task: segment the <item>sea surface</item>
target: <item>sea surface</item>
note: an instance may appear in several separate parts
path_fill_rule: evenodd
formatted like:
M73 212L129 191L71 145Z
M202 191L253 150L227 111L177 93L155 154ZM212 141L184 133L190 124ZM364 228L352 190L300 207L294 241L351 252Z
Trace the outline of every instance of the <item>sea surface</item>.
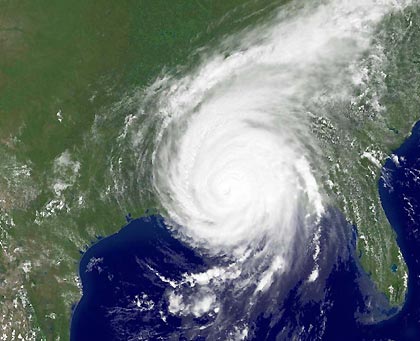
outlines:
M184 272L203 272L218 261L204 257L172 236L161 216L153 215L132 220L116 234L99 240L84 253L80 263L80 275L83 286L83 297L74 309L71 327L71 339L76 341L89 340L188 340L181 328L188 318L169 314L164 292L173 285L172 281L180 281ZM388 159L383 168L383 174L378 184L382 204L389 220L396 232L399 246L409 269L407 299L399 313L389 309L382 314L393 316L378 323L368 324L362 316L366 311L366 291L361 287L362 279L367 276L360 267L355 250L356 228L349 235L348 247L353 249L349 257L339 258L326 279L323 299L310 304L300 305L300 282L290 292L279 307L282 317L265 316L263 305L259 317L250 323L250 330L256 340L274 340L285 324L295 323L295 332L305 327L306 333L302 339L343 340L420 340L420 122L414 126L411 136L394 152L394 157ZM325 323L322 333L315 327L312 335L310 326L319 322L320 310ZM198 318L191 318L195 324L205 326L212 322L209 316ZM298 335L289 334L290 338ZM198 336L197 340L206 339Z

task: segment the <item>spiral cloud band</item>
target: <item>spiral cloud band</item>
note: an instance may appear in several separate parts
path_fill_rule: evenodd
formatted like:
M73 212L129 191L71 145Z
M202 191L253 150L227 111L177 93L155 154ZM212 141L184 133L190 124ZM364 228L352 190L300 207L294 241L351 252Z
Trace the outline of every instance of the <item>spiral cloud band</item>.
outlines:
M229 38L221 44L219 52L202 58L202 63L193 71L182 77L164 77L157 82L162 88L158 107L165 122L159 136L159 143L154 155L154 185L164 207L182 235L192 242L214 253L235 254L257 246L264 240L270 245L276 245L276 251L285 258L297 232L309 235L325 211L325 199L316 169L317 161L322 153L309 129L310 109L313 103L343 98L350 95L355 64L368 47L375 26L386 13L405 4L389 0L366 0L336 1L307 4L296 2L283 6L277 16L271 22ZM233 45L238 47L233 51L228 48Z
M265 108L265 88L261 92L240 87L240 83L219 93L194 114L186 125L186 131L181 137L175 153L176 160L174 164L173 154L168 155L165 164L168 178L159 180L165 183L173 198L171 214L176 221L187 228L192 237L202 239L214 246L224 245L228 246L237 245L250 239L254 239L273 229L285 230L294 225L298 203L306 193L321 212L316 185L310 190L307 185L315 183L306 160L298 143L292 141L291 133L276 124L276 118L269 114L269 108ZM284 238L290 238L292 233L285 233Z
M164 210L166 221L175 236L199 252L207 262L205 271L185 272L179 278L168 278L150 265L159 280L169 285L165 297L169 314L184 318L185 328L195 335L204 335L203 328L193 319L204 317L209 318L205 333L211 339L246 339L254 318L260 314L258 301L268 310L278 310L282 299L303 278L308 289L316 281L325 281L328 275L328 252L347 244L341 242L346 236L326 222L334 215L330 208L336 204L327 194L328 178L324 175L335 162L333 149L323 150L341 136L335 132L319 137L315 121L330 122L333 129L344 129L350 120L342 109L353 105L356 91L364 87L366 55L372 56L379 73L383 70L382 47L374 38L381 21L388 14L410 5L408 0L327 0L304 1L296 0L282 6L271 19L226 38L210 52L205 49L198 51L199 61L190 69L182 68L161 75L141 96L142 103L138 116L127 116L125 129L137 119L142 123L136 126L133 148L139 151L137 175L142 180L150 178L149 168L144 166L149 159L142 142L152 143L152 171L153 189ZM374 98L369 105L380 114L381 106ZM234 310L229 302L233 296L237 302Z

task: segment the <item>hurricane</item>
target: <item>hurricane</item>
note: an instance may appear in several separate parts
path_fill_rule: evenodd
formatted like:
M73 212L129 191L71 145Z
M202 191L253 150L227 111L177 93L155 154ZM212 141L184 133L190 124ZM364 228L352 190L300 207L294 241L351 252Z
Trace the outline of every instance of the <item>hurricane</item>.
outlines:
M322 156L322 151L310 128L313 108L321 102L328 103L350 97L354 86L357 62L370 45L375 26L386 13L402 8L404 4L393 1L324 1L320 2L295 2L284 5L271 21L227 39L220 44L220 50L203 57L200 65L181 79L168 77L158 81L165 86L159 95L159 115L164 118L153 157L154 185L162 204L177 227L192 242L214 253L241 254L245 250L258 245L264 239L281 253L286 261L288 252L297 233L302 237L309 236L323 215L326 199L323 187L319 182ZM323 112L324 116L335 115L330 112Z
M197 50L198 62L173 72L165 70L145 92L143 106L139 111L145 123L151 116L156 127L153 146L151 181L165 216L167 226L177 238L213 261L205 272L184 272L182 280L172 280L161 275L157 269L151 268L161 280L172 285L166 296L169 313L185 318L185 328L190 328L189 337L204 335L214 339L246 339L251 333L249 322L258 315L256 302L264 301L269 311L280 305L281 299L298 279L311 283L317 280L322 269L322 248L321 235L332 199L323 175L329 168L323 146L312 125L316 117L326 122L337 122L344 128L348 119L340 109L340 103L351 101L357 87L361 87L365 53L377 49L376 66L381 64L381 47L373 44L372 39L382 19L391 13L402 10L410 2L385 0L324 1L294 1L284 3L265 21L224 38L210 49ZM193 318L209 318L205 327L199 327ZM268 290L275 291L279 298L274 300L264 296ZM379 113L383 108L373 100L371 109ZM241 306L234 309L229 301L234 298Z

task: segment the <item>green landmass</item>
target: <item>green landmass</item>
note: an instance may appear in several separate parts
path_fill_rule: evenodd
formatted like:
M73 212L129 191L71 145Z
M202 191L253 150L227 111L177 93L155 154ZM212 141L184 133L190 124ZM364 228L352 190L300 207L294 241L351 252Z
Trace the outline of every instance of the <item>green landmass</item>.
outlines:
M419 6L415 5L401 12L388 15L382 22L372 42L373 48L364 63L366 74L366 83L356 90L356 100L339 104L335 103L327 109L331 119L315 116L313 120L313 128L325 145L325 155L327 160L324 179L328 184L330 195L336 198L336 202L348 220L358 228L357 248L362 266L372 279L379 291L386 295L392 307L401 307L405 299L407 288L408 271L404 260L396 241L396 236L387 219L381 205L377 185L380 178L382 165L410 134L413 126L420 119L419 98L420 52L415 48L420 42L420 30L418 23L420 16ZM341 114L334 116L334 111Z
M0 312L1 340L25 339L68 340L71 308L81 297L78 269L80 250L85 250L96 237L114 234L125 222L125 216L129 211L134 217L143 215L146 209L160 209L147 180L147 172L141 177L133 177L138 162L146 163L153 147L147 138L147 131L143 137L144 150L129 156L121 136L128 116L136 113L140 99L135 94L148 86L164 70L193 64L199 60L198 49L204 46L209 50L227 35L266 19L281 2L265 0L257 2L240 0L150 1L82 1L0 0ZM377 190L380 168L365 155L372 155L382 164L391 151L400 145L418 118L420 58L415 46L420 46L419 9L414 7L384 19L384 30L378 30L377 42L388 47L383 53L387 61L385 70L372 67L369 82L385 83L378 94L367 91L376 84L366 84L366 92L360 90L359 103L342 103L339 108L348 120L328 120L320 115L314 115L313 128L330 159L322 180L329 185L333 202L359 230L358 248L361 263L379 290L387 296L392 306L400 306L404 300L406 268L395 240L395 236L381 208ZM382 115L373 115L370 106L375 95L386 108ZM398 271L390 271L395 264ZM381 79L382 71L388 76Z

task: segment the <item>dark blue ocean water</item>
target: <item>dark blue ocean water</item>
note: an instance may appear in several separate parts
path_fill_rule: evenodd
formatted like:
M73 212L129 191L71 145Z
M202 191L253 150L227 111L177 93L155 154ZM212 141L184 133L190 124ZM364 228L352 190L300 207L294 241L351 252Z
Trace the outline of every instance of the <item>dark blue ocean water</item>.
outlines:
M180 280L183 272L203 272L218 261L200 255L174 238L165 226L163 218L158 215L132 220L118 233L97 242L85 252L80 263L80 274L83 285L83 297L74 310L71 327L71 339L75 341L92 340L187 340L189 334L181 327L187 325L205 325L211 322L210 317L195 318L179 317L165 313L168 309L166 300L162 299L171 284L156 277L156 272L168 279ZM420 144L420 124L416 124L412 134L394 154L399 157L399 166L390 159L386 163L383 170L384 177L379 181L379 190L383 206L390 222L397 234L400 247L409 269L408 292L406 303L399 313L382 322L371 325L363 324L358 316L366 310L366 291L361 289L361 278L367 277L361 269L355 255L355 234L349 234L348 248L353 250L349 256L338 257L321 288L323 292L322 299L302 301L302 295L306 290L301 281L297 283L282 301L278 308L279 313L266 314L262 305L251 327L255 340L273 340L283 330L282 339L297 337L294 333L305 327L305 339L342 340L420 340ZM287 325L290 332L285 334L283 327ZM316 326L311 333L311 325ZM320 328L321 321L326 324Z

